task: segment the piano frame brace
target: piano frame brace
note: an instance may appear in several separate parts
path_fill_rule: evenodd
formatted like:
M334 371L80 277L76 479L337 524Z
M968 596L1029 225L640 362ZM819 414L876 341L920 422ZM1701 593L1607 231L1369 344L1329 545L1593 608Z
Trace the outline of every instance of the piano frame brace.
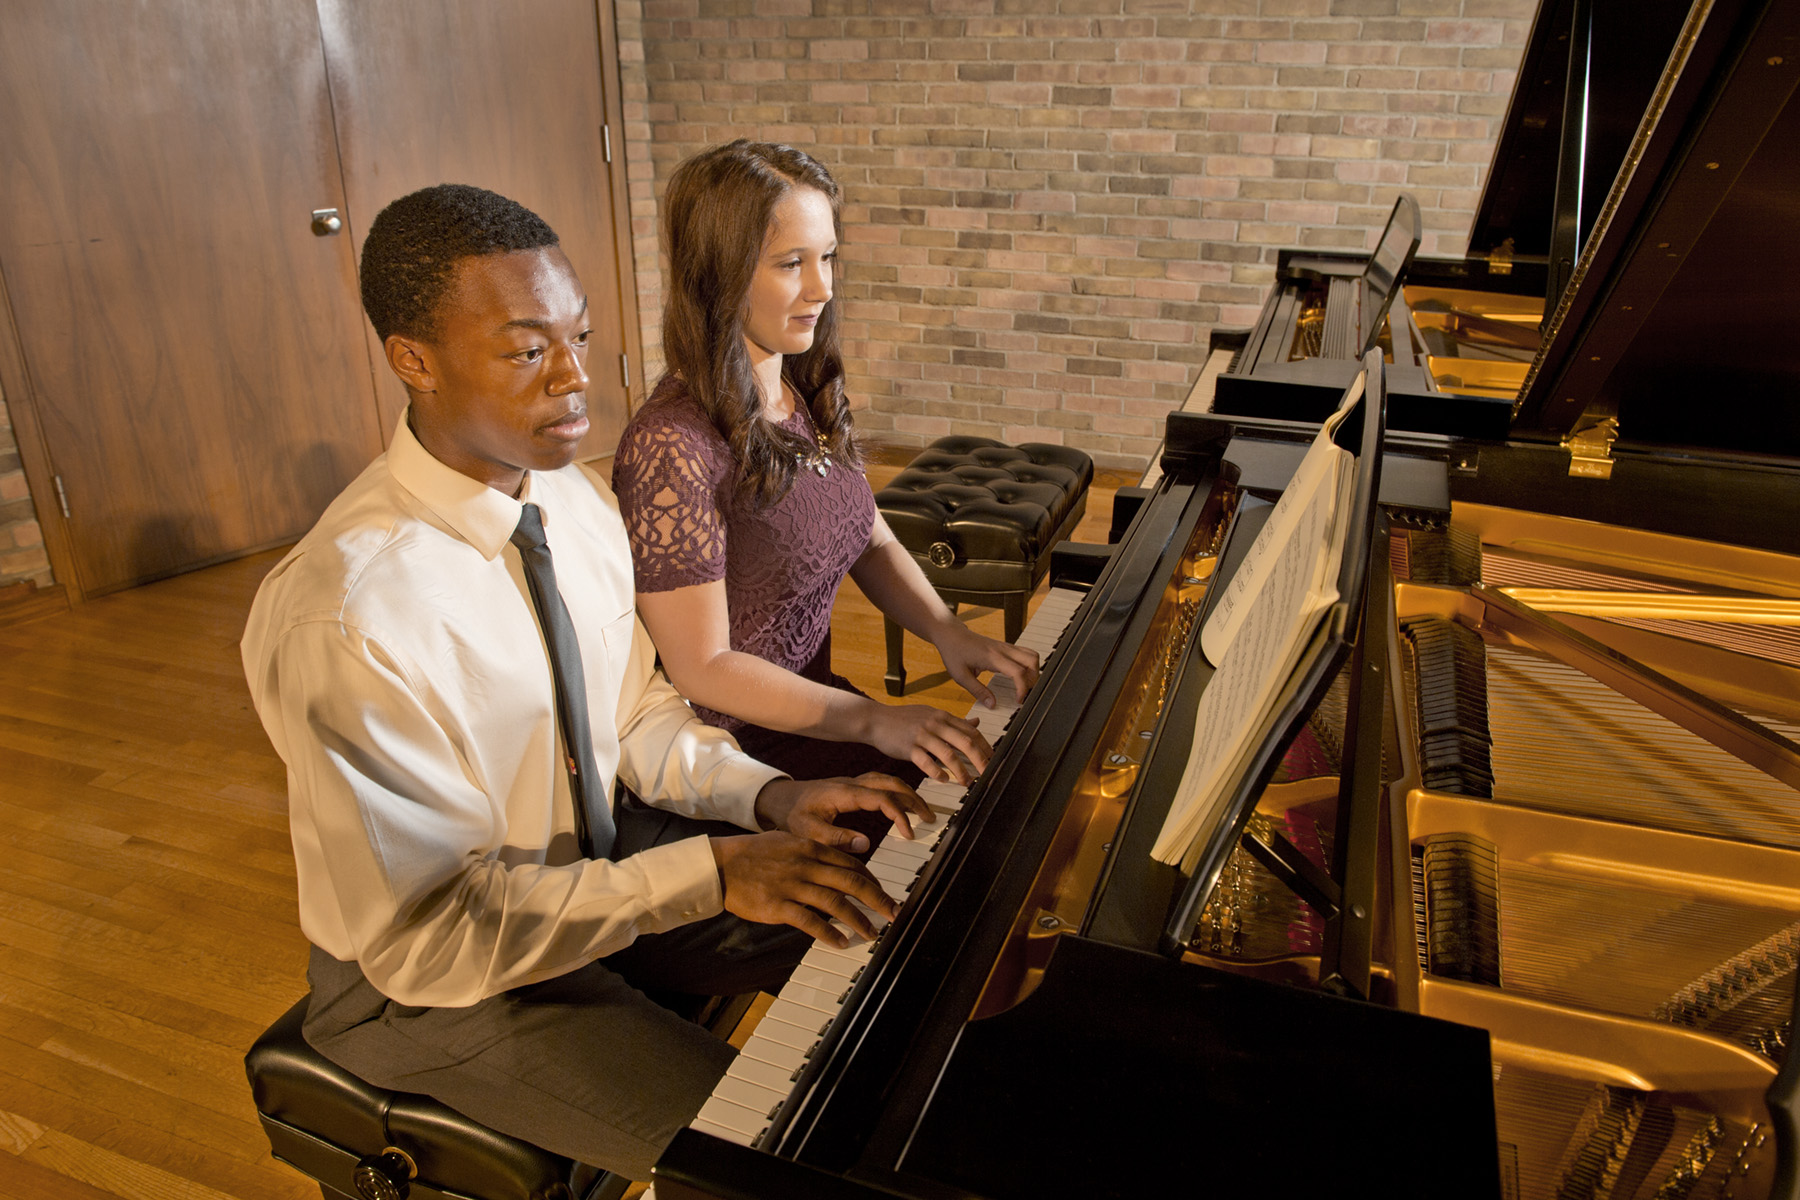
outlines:
M1308 858L1283 835L1273 830L1261 832L1252 827L1246 829L1241 839L1242 846L1279 881L1322 917L1330 919L1337 915L1342 892L1336 881Z

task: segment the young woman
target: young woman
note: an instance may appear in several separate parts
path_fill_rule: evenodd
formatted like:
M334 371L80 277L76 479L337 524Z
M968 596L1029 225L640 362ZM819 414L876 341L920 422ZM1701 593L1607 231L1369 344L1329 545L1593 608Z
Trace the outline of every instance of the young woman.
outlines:
M632 540L639 610L670 678L707 721L734 731L747 752L802 779L876 771L968 781L965 761L980 771L992 750L978 725L925 705L887 705L864 696L831 669L829 615L845 574L887 615L936 646L950 674L981 702L994 703L978 672L1008 675L1022 697L1037 677L1036 654L971 632L947 609L882 520L862 471L844 388L832 281L839 240L839 188L818 162L791 147L739 141L690 157L672 176L665 201L665 236L672 269L662 328L668 372L624 432L612 477Z

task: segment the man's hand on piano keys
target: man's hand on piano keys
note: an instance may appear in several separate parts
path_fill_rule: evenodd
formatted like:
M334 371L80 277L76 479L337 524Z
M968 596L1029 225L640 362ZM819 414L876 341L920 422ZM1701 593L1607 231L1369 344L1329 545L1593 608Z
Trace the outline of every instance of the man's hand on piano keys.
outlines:
M809 781L778 779L766 784L755 800L755 813L764 830L783 830L856 855L870 849L866 836L833 823L839 816L856 811L877 811L885 814L901 837L911 840L913 820L930 823L934 818L931 808L913 789L891 776L870 771L856 778L832 778Z
M857 905L890 920L898 907L863 865L843 852L789 832L770 832L762 834L709 839L720 875L725 910L745 919L762 923L791 925L825 944L844 949L850 940L831 925L835 920L860 939L873 940L878 931Z
M933 640L950 676L968 691L978 704L992 709L996 702L993 692L978 679L981 672L990 672L1007 677L1013 684L1015 702L1021 702L1038 679L1040 658L1035 650L980 635L952 617Z

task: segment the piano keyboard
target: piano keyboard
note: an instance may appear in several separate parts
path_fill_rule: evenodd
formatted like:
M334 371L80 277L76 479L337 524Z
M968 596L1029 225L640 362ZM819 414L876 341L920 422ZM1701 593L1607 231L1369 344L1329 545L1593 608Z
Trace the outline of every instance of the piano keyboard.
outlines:
M789 1093L800 1070L843 1004L858 973L872 956L875 942L854 942L843 951L815 941L691 1126L695 1129L748 1147L757 1140ZM912 842L892 835L884 839L869 860L868 867L891 896L903 902L963 801L964 787L927 780L917 790L939 816L932 825L916 828ZM1016 644L1036 650L1044 667L1085 592L1051 587ZM994 710L971 708L985 735L999 747L992 730L1007 728L1019 707L1009 679L995 675L989 685L997 700Z

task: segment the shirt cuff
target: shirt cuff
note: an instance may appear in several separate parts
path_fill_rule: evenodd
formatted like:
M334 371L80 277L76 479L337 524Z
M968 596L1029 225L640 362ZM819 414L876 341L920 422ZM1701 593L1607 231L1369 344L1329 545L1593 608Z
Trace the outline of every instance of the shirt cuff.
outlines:
M628 864L639 872L643 884L648 928L642 932L661 932L716 915L723 910L723 894L717 866L708 837L698 836L643 850L622 861L620 865Z
M761 832L761 827L755 815L755 801L761 790L772 780L788 778L788 774L741 753L719 766L712 791L714 807L720 817L753 832Z

